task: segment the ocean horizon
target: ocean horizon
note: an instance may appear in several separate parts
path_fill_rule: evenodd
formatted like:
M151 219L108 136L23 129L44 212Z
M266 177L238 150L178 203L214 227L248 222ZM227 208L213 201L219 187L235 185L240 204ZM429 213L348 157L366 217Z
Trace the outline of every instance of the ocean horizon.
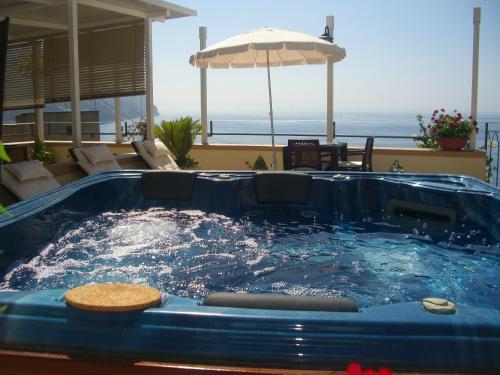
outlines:
M415 112L339 112L334 115L336 139L354 146L363 146L367 136L377 136L375 147L416 147L415 143L410 137L420 135ZM269 117L250 115L242 116L221 114L219 115L209 115L208 120L212 121L214 133L248 133L244 135L214 135L208 138L209 143L232 144L271 144L270 127L270 121ZM307 138L318 138L322 143L326 142L326 117L322 114L293 114L284 116L277 115L274 119L275 133L300 134L296 136L275 136L275 143L279 145L287 144L288 139ZM500 130L500 113L480 113L478 117L479 131L477 137L477 147L484 145L485 128L487 122L490 130ZM157 121L168 120L180 117L163 114L154 119ZM400 136L409 138L382 138L385 136ZM250 133L269 133L265 136L255 135ZM424 114L424 120L428 121L431 117ZM197 137L196 143L201 143L200 137ZM199 119L196 115L192 118ZM317 134L324 134L318 137Z
M416 118L417 112L339 112L334 114L334 120L336 124L336 139L354 146L363 146L366 140L366 136L376 136L375 147L417 147L411 137L420 135L419 128ZM212 122L214 135L208 138L209 143L216 144L252 144L271 145L270 124L269 116L225 114L209 115L208 120ZM277 115L274 119L276 137L274 142L278 145L286 145L289 139L311 138L319 139L321 143L326 143L326 120L324 114L303 114ZM479 131L477 135L477 148L484 146L485 126L488 122L490 130L500 130L500 112L486 112L478 114ZM155 117L155 123L159 124L163 120L170 120L182 117L179 115L163 114ZM101 123L101 132L114 132L114 122ZM110 135L101 136L101 140L114 140L114 136ZM220 135L216 133L245 133L245 135ZM294 136L280 136L279 133L294 134L301 134ZM386 136L399 136L408 138L382 138ZM199 135L194 143L202 143ZM199 115L189 115L195 119L199 119ZM424 120L428 121L430 116L424 116ZM265 133L268 135L259 135L255 133Z

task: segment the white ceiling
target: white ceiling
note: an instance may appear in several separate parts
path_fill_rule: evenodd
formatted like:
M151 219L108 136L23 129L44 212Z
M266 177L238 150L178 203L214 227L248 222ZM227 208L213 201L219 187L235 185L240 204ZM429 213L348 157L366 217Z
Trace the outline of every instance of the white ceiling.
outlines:
M196 15L196 11L191 9L161 0L78 0L78 24L80 29L109 25L140 19L151 18L156 21L163 21L169 19ZM67 30L67 2L73 0L27 0L23 1L13 0L0 0L0 19L7 16L11 18L9 33L9 40L16 40L32 37L43 34L57 33Z

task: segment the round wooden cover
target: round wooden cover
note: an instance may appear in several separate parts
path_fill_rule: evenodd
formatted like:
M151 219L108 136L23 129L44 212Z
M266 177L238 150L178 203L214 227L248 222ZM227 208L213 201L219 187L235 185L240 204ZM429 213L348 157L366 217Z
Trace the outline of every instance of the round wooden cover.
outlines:
M95 311L117 312L141 310L150 307L158 306L161 300L161 293L156 289L145 285L129 284L92 284L82 286L69 290L65 295L65 299L68 304L79 309Z
M437 314L455 314L455 304L452 302L445 299L439 298L430 297L422 299L422 305L425 310Z

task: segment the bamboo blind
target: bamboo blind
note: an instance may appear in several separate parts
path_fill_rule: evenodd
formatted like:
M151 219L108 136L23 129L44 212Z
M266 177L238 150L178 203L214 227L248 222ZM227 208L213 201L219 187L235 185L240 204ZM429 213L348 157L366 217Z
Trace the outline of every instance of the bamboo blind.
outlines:
M136 95L143 95L146 89L145 68L145 43L144 22L80 31L79 35L80 99L90 99ZM68 38L66 34L53 34L36 39L9 44L7 61L5 109L31 108L49 103L64 102L70 101L69 61Z

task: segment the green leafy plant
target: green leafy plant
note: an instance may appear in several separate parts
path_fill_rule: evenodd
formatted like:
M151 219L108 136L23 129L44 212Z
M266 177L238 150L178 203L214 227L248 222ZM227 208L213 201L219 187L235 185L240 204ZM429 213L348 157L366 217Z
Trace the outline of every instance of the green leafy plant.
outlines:
M46 143L42 140L37 138L34 142L33 148L31 152L30 156L31 160L36 159L44 163L53 163L55 159L53 152L50 150Z
M268 170L268 167L264 159L260 154L255 161L253 166L253 170Z
M4 161L9 162L11 161L8 155L5 150L4 146L1 141L0 144L0 159ZM0 213L10 216L12 216L5 208L4 206L0 204Z
M417 119L420 129L421 139L416 140L418 147L431 148L438 148L437 138L468 138L473 130L477 130L477 123L470 118L468 119L464 119L461 113L454 110L452 115L446 113L445 109L441 108L440 110L437 109L433 112L429 123L425 126L422 114L417 115Z
M191 117L188 116L170 121L161 121L160 125L155 126L155 134L166 146L176 158L176 162L179 166L188 168L197 166L198 162L189 156L188 154L192 147L196 136L201 130L201 125L198 120L194 121Z
M245 164L249 170L268 170L268 167L264 159L260 154L256 159L254 163L252 165L250 162L246 161L245 160Z
M435 149L439 147L437 142L434 136L428 131L428 127L424 125L424 122L423 117L421 114L417 115L417 119L419 126L420 130L420 134L419 139L414 139L415 143L416 143L417 147L424 148L430 148Z

